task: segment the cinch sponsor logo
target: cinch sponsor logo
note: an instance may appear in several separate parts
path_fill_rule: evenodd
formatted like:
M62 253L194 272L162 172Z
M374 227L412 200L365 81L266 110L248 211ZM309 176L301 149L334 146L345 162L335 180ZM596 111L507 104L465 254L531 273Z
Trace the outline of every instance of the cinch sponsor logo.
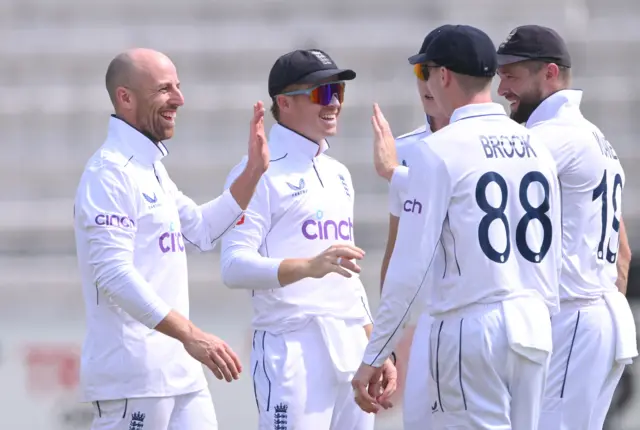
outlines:
M182 234L178 232L164 232L159 238L159 245L160 249L163 253L174 252L184 252L185 250Z
M135 223L128 217L124 215L112 214L98 214L95 218L96 225L101 226L109 226L125 228L130 229L135 227Z
M307 219L302 225L302 232L304 237L310 240L340 240L351 241L352 239L353 224L350 218L346 220L341 220L323 219L323 211L317 211L315 219Z
M404 211L413 213L417 212L419 215L422 211L422 204L418 201L415 199L411 200L406 200L404 203Z
M159 246L160 250L164 253L173 252L184 252L185 248L183 238L181 232L176 232L176 230L174 222L170 222L169 231L162 234L159 238Z

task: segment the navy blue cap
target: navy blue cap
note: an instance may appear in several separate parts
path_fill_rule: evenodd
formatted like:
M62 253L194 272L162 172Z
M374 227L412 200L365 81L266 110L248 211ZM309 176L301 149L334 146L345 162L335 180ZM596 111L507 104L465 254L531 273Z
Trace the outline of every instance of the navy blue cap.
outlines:
M521 61L532 60L542 61L548 63L554 63L559 66L569 68L571 67L571 58L568 49L564 40L557 32L550 28L537 25L525 25L513 29L506 39L499 47L497 51L499 65L501 66Z
M356 74L353 70L347 69L339 69L336 64L327 53L318 49L312 49L310 50L296 50L280 56L273 65L268 78L268 89L270 97L274 97L279 94L287 87L294 84L315 84L320 82L325 79L335 76L337 81L342 81L355 79Z
M494 77L498 66L496 49L490 37L480 29L466 25L456 25L445 28L438 33L425 50L424 62L429 61L462 75L478 77Z
M411 56L408 60L411 65L425 63L426 53L427 48L433 40L437 34L444 30L451 28L455 26L449 24L445 24L433 30L425 37L421 47L418 54Z

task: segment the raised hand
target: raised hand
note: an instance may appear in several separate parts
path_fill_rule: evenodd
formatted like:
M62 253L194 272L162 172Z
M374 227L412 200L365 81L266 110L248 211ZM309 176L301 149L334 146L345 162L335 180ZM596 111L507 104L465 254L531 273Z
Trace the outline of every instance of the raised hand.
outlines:
M253 116L250 122L250 132L248 150L248 156L247 167L263 174L268 168L269 164L269 153L268 144L264 129L264 119L265 109L262 101L258 101L253 108Z
M372 125L374 136L374 146L373 151L375 168L378 175L390 181L395 168L399 165L397 157L395 141L388 122L384 116L377 103L374 103L372 120Z

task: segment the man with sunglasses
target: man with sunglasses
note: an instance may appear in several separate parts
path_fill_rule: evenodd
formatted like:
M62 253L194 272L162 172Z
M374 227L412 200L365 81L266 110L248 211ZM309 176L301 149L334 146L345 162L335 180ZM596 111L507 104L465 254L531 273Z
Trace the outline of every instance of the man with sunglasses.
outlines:
M637 354L634 318L625 297L627 276L631 255L621 214L622 196L625 174L615 151L600 129L586 119L579 110L583 92L571 89L571 57L565 42L557 32L549 28L535 25L526 25L514 29L498 50L500 84L497 91L511 103L511 118L525 125L544 140L556 162L562 191L563 217L563 263L560 281L560 312L552 320L554 352L551 358L544 405L540 422L540 429L601 429L624 368Z
M509 119L502 107L491 100L491 83L497 67L495 47L487 34L471 26L457 25L440 31L415 62L423 64L427 87L443 113L450 116L450 124L411 148L412 165L409 171L409 189L400 219L397 240L389 267L373 332L361 366L353 380L357 401L366 411L375 400L367 391L368 385L378 380L379 368L398 342L404 321L412 305L426 287L427 309L434 318L429 340L432 357L430 364L433 428L512 428L522 430L537 430L551 343L550 311L557 309L557 286L561 257L561 218L558 181L554 163L543 144L529 130ZM387 122L380 112L373 124L378 138L393 139Z
M329 148L327 138L335 135L344 96L345 82L355 78L355 71L339 68L326 52L318 50L297 50L279 57L270 71L268 87L273 103L271 110L277 122L269 134L270 165L239 225L222 240L222 279L228 287L252 290L254 336L251 360L254 392L258 409L260 429L286 428L290 430L373 430L374 416L363 413L355 404L349 383L359 364L372 323L365 290L357 274L361 270L353 260L363 259L364 252L355 246L353 224L354 191L348 168L325 153ZM389 360L385 365L389 390L395 387L395 368ZM244 159L228 176L229 185L245 165Z
M408 190L408 174L411 163L409 150L414 145L422 144L423 139L447 125L449 120L442 112L434 100L426 85L424 70L426 65L419 62L429 44L439 32L453 26L444 25L433 30L426 36L418 53L407 60L412 64L417 83L418 92L426 118L426 124L409 133L396 137L397 149L392 140L374 139L374 161L378 174L389 182L389 224L387 245L381 266L381 288L382 288L397 236L398 226ZM430 430L431 408L432 404L428 395L429 375L423 370L429 366L429 344L420 340L429 338L432 320L423 303L424 296L412 311L412 321L407 324L406 331L396 351L399 380L404 381L403 398L402 403L404 430ZM400 376L406 365L406 377ZM373 121L377 120L374 115Z

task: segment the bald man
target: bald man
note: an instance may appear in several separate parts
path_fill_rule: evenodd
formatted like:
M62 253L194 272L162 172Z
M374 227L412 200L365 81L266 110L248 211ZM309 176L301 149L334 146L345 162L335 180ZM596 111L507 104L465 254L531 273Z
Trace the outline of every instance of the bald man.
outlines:
M177 111L184 103L175 66L165 54L145 49L136 49L119 54L109 65L106 75L106 85L115 113L110 117L107 139L87 163L77 190L74 209L74 228L87 317L87 330L81 359L81 394L83 401L94 403L95 415L91 430L125 430L136 429L165 430L217 430L216 416L201 363L208 367L218 379L230 381L238 378L242 368L238 357L224 341L199 329L190 321L185 241L203 251L211 250L223 235L240 223L258 182L268 167L269 157L263 125L264 110L261 101L254 105L246 168L229 189L212 201L199 206L179 191L161 161L169 153L163 142L173 137Z

